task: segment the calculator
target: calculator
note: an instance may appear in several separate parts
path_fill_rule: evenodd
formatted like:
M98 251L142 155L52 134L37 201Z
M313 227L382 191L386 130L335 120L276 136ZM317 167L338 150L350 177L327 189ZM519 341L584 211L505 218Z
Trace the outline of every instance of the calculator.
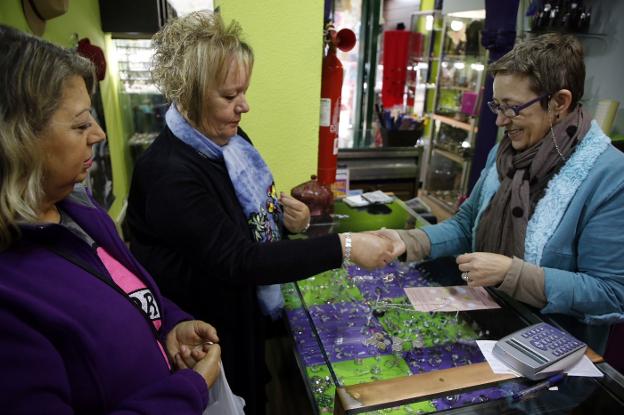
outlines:
M542 322L522 329L503 338L496 343L493 350L493 354L509 367L524 376L532 380L537 380L545 378L568 369L581 359L587 349L587 345L569 334L546 323Z

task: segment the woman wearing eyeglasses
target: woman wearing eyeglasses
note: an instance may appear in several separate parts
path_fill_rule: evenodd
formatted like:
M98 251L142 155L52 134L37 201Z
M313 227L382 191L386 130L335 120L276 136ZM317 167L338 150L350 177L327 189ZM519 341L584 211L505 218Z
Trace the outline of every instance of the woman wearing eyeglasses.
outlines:
M572 35L546 34L520 43L488 69L494 78L493 99L487 106L497 115L496 124L506 132L501 142L492 149L485 167L469 198L454 217L440 224L413 231L379 231L384 234L404 242L409 261L455 255L464 280L471 286L491 286L546 313L564 314L589 325L580 325L585 332L575 332L598 350L603 350L608 324L624 319L624 155L612 146L609 139L579 103L584 91L585 69L581 44Z

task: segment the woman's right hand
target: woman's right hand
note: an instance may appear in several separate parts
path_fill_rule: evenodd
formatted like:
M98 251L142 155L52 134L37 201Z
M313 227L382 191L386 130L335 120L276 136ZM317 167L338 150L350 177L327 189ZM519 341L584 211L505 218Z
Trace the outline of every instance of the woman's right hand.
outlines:
M406 247L405 243L398 234L396 230L392 229L387 229L383 228L378 230L369 232L378 236L388 239L392 241L394 250L393 255L394 257L398 257L402 255L406 252Z
M382 267L396 258L395 252L398 252L400 249L393 240L369 233L362 232L351 234L352 241L351 254L350 260L356 264L365 268L377 268ZM340 234L340 238L343 246L343 253L345 248L344 234Z
M422 229L401 230L385 229L383 228L379 230L370 232L384 238L391 239L399 249L395 253L396 256L400 256L406 253L406 261L410 262L415 261L421 262L431 254L431 244L428 236Z
M192 368L195 371L203 377L210 389L220 374L220 357L221 353L219 344L204 344L202 347L203 357L197 360ZM180 367L186 366L180 355L176 354L176 365Z

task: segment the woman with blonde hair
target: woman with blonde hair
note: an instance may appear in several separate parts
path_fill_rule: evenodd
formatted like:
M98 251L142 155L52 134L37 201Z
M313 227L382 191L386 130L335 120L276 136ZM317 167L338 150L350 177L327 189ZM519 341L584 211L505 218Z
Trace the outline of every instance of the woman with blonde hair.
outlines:
M285 194L278 197L270 169L239 126L242 116L250 110L246 97L254 60L251 48L241 37L241 28L236 22L226 25L218 14L196 13L169 22L154 38L155 54L153 73L154 80L171 104L166 116L166 128L136 163L129 199L128 220L132 250L157 280L161 289L187 311L199 318L209 318L218 330L223 348L223 359L233 391L247 400L247 414L264 414L264 385L268 376L264 362L264 316L279 313L280 291L274 284L294 281L340 266L344 260L351 260L367 267L380 267L395 257L392 241L369 234L337 234L303 240L282 240L285 232L301 232L309 222L309 208Z
M90 62L74 53L0 24L0 209L0 374L0 409L5 414L41 413L54 414L202 414L208 403L208 388L219 374L220 347L215 329L207 323L196 321L162 296L151 278L131 254L117 234L113 223L81 184L92 162L92 146L106 138L91 114L91 92L95 89L94 69ZM187 369L184 356L194 357L193 369Z

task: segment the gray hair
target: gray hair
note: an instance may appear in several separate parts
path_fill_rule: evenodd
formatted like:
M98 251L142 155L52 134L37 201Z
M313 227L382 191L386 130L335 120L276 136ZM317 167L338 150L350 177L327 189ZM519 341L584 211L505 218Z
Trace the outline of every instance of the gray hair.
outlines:
M245 67L249 73L253 66L254 57L251 47L241 39L242 30L239 24L233 20L227 27L219 13L211 14L207 12L195 12L181 18L171 20L152 38L155 49L152 71L153 80L168 100L177 103L195 125L200 125L204 106L206 91L225 82L229 71L229 65L232 59Z
M532 91L538 95L547 94L552 94L562 89L568 89L572 94L570 109L574 109L584 93L585 69L583 47L572 34L549 33L534 37L518 44L509 52L494 63L488 69L492 76L499 74L506 74L526 76L529 80ZM547 110L547 99L540 104Z
M26 34L8 26L0 25L0 118L0 251L8 248L18 235L17 222L36 222L44 195L42 184L43 172L43 155L41 151L39 137L60 105L65 81L74 76L83 77L89 91L93 91L96 85L94 68L91 62L75 53L38 38Z

